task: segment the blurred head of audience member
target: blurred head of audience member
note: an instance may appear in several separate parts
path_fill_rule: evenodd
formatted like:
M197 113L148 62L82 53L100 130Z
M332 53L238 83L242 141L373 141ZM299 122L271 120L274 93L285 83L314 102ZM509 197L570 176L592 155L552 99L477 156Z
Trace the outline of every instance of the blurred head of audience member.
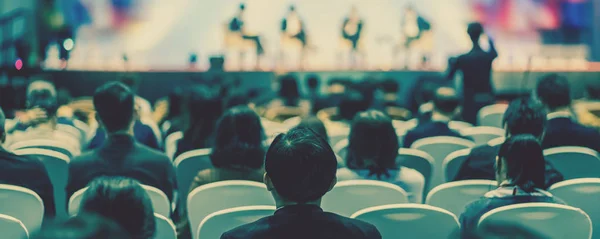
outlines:
M135 94L137 93L140 84L140 80L137 76L133 75L124 75L119 79L119 83L120 82L126 86Z
M116 223L94 214L88 214L84 213L70 218L66 221L50 225L44 228L39 232L31 237L33 239L97 239L101 238L120 239L128 239L132 238Z
M124 133L133 135L133 124L135 120L135 111L134 94L129 89L129 88L121 83L115 82L110 82L98 88L93 97L93 101L98 122L105 128L109 135L112 134L120 134Z
M299 102L300 98L300 93L298 83L296 79L296 78L291 75L286 75L280 79L279 87L279 91L278 96L282 99L285 106L297 106Z
M80 207L80 212L94 213L116 222L122 228L134 239L148 239L153 238L156 230L154 213L150 199L145 190L136 180L120 177L100 177L89 183L88 188L83 195Z
M439 88L439 85L436 83L428 81L428 82L423 83L418 94L417 95L418 113L421 114L427 114L428 112L430 115L433 110L433 102L435 95L436 90Z
M320 200L325 193L332 189L336 182L336 175L337 165L336 156L326 140L319 136L313 131L307 128L293 128L288 133L277 136L267 151L265 159L265 170L266 172L264 180L268 190L272 193L278 207L287 205L304 204L313 204L320 205Z
M450 121L456 114L456 112L459 105L459 99L454 89L447 87L439 87L435 92L433 103L432 120Z
M296 126L299 127L308 128L312 130L320 136L327 141L329 140L326 128L323 122L318 118L314 116L313 116L302 119L301 122Z
M386 106L397 106L398 104L398 92L400 89L400 84L395 80L390 78L385 80L381 83L381 88L384 95L383 94L384 100L384 102Z
M178 87L168 95L168 113L166 117L167 121L177 117L181 116L183 111L182 106L183 106L184 96L184 91L182 88Z
M511 102L508 107L503 116L503 124L505 128L507 138L515 135L526 134L530 134L541 140L543 137L547 119L546 114L542 106L538 104L534 101L528 98L520 98Z
M533 192L537 189L541 189L545 188L545 161L542 148L537 138L532 135L526 134L521 134L509 138L501 145L496 162L496 178L499 185L519 187L519 189L529 193Z
M478 43L481 36L484 32L484 29L481 23L477 22L473 22L475 23L470 23L467 28L467 32L471 40L474 44L475 45L479 45L479 43Z
M265 154L263 146L264 134L259 116L252 110L246 106L237 106L228 110L220 119L217 125L214 145L212 150L211 159L213 166L221 168L239 168L258 169L262 168Z
M338 120L343 121L351 121L357 113L368 109L369 105L366 102L364 96L357 91L349 90L343 96L340 102L338 109Z
M596 101L600 101L600 82L594 82L596 83L591 83L586 86L586 88L587 96L588 100Z
M307 77L307 86L310 94L313 95L319 95L320 89L320 78L316 75L312 74Z
M382 112L373 110L369 110L358 114L353 120L349 137L349 143L346 160L347 168L354 169L368 169L370 172L369 176L375 175L378 179L390 176L387 170L396 168L395 160L398 154L399 144L395 130L392 124L392 120Z
M570 112L571 100L570 89L569 84L566 78L560 75L556 74L550 74L543 77L538 83L536 89L536 93L537 97L547 109L550 113L560 111L565 111Z
M193 149L208 148L212 143L213 131L217 121L222 113L222 104L218 94L215 90L207 86L198 85L192 88L187 102L188 120L187 126L182 140L188 143Z

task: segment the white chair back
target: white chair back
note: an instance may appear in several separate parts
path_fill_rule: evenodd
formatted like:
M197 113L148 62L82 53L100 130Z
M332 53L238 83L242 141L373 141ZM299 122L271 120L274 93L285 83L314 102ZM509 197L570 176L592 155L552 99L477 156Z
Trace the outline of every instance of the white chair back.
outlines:
M520 225L526 228L542 234L544 238L557 239L567 238L574 239L590 239L592 235L592 224L589 216L580 209L564 205L549 203L521 203L497 208L485 213L480 219L478 225L479 227L495 223L511 223Z
M579 179L574 179L560 182L553 185L549 188L549 192L566 203L568 205L582 209L587 214L588 214L592 222L594 234L592 238L596 239L600 239L600 207L597 202L600 202L600 178L583 178Z
M44 207L42 199L32 190L19 186L0 184L0 214L4 214L15 218L23 223L28 232L35 232L41 227L44 215Z
M340 141L337 144L333 145L333 150L336 154L337 155L343 159L345 159L347 155L347 148L349 144L349 143L348 139L344 139ZM338 164L338 168L344 167L345 163L343 161L341 166L339 161Z
M170 217L171 211L171 205L165 193L154 187L146 185L142 185L148 195L150 199L155 213L166 217ZM79 211L82 199L84 194L88 187L79 190L74 193L69 200L68 207L68 211L70 216L76 215Z
M505 136L505 130L500 128L485 126L478 126L476 127L465 128L459 131L461 135L473 139L476 145L482 145L486 144L491 140Z
M165 152L168 157L169 155L169 158L173 159L175 154L177 150L177 145L179 141L183 138L183 132L180 131L169 134L165 139Z
M190 224L192 235L197 236L198 228L200 224L206 217L212 213L222 210L236 207L258 205L276 205L270 192L266 190L266 186L262 183L238 180L216 182L201 186L195 189L188 195L187 204L188 217Z
M411 145L411 148L419 149L427 153L433 157L434 161L433 174L429 186L425 191L427 191L432 188L439 185L444 181L442 168L444 159L450 154L455 151L474 147L475 144L471 141L464 139L455 137L441 136L436 137L431 137L418 140Z
M462 181L451 182L442 184L432 189L427 196L426 200L426 204L447 210L457 216L457 217L464 212L465 207L471 202L480 198L486 193L496 188L497 188L497 182L490 180L464 180Z
M478 115L478 125L481 126L488 126L492 127L503 128L502 121L504 113L508 107L508 105L504 104L495 104L493 105L489 105L484 107L479 110Z
M157 213L154 213L155 217L156 229L154 238L159 239L177 239L177 235L176 228L174 224L169 218Z
M330 145L335 146L340 142L344 140L348 140L348 138L350 131L349 129L341 128L337 129L337 127L334 131L330 132L328 132L329 141Z
M451 153L443 160L442 167L443 177L445 182L449 182L453 181L460 169L470 153L472 149L461 149L463 150L458 150Z
M373 224L379 231L383 238L405 238L409 239L432 238L447 238L459 229L459 222L455 215L443 209L428 205L418 204L394 204L368 208L355 213L350 217Z
M448 123L448 127L453 130L458 131L460 131L464 129L473 127L473 125L467 122L459 121L451 121L449 122Z
M322 199L321 206L324 211L331 212L344 216L349 216L358 211L366 208L383 205L392 204L408 203L409 201L407 192L397 185L385 182L373 180L346 180L337 183L332 190L325 194Z
M286 127L290 129L293 128L297 126L301 123L302 119L300 116L297 116L286 119L281 123Z
M80 154L79 149L75 146L59 141L54 140L38 139L33 140L29 140L17 142L11 145L9 148L10 151L14 151L20 149L35 148L46 149L56 151L64 154L72 158Z
M210 214L200 223L196 234L196 238L220 238L223 233L242 225L250 223L260 219L274 214L275 210L275 206L245 206L243 207L237 207L218 211Z
M199 171L213 167L212 163L210 159L211 149L197 149L199 150L194 150L183 153L176 158L174 162L176 173L179 194L180 205L185 205L185 201L189 192L191 184Z
M53 186L55 205L57 216L63 217L67 215L66 204L67 204L66 191L68 180L70 158L66 155L57 151L35 148L27 148L25 149L20 149L13 152L18 155L28 155L36 157L41 160L45 167Z
M505 137L498 137L500 138L496 138L489 141L488 142L487 144L490 146L495 147L500 145L504 143L506 139Z
M2 238L19 239L25 239L29 238L29 233L27 229L20 220L17 219L8 215L0 214L0 231L2 235Z
M427 153L420 150L408 148L400 148L398 152L398 156L396 160L396 165L402 166L414 169L423 175L425 179L425 185L424 194L427 190L427 186L431 181L434 168L435 161L432 156Z
M555 169L561 173L564 176L565 180L580 178L600 178L600 159L597 152L588 148L567 146L565 147L557 147L544 150L545 159L553 165Z

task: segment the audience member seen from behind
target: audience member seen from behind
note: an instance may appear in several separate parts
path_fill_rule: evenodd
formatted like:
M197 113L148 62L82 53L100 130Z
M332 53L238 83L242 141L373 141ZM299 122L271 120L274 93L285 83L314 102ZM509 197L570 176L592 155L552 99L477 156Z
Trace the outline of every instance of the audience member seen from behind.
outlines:
M150 199L144 188L136 181L132 179L120 177L100 177L91 182L83 195L79 211L85 213L94 213L116 222L122 228L130 235L132 239L153 239L156 230L155 219L152 204Z
M284 75L279 81L279 87L278 94L277 98L271 101L267 106L266 116L267 118L279 120L279 115L288 116L288 115L301 116L308 115L310 112L311 105L309 101L302 98L297 80L294 76L290 75Z
M59 222L48 226L44 228L39 232L35 234L30 238L34 239L105 239L129 239L133 238L126 233L119 225L112 221L96 215L83 213L70 218L63 222Z
M368 110L369 106L364 97L358 91L352 90L347 90L343 96L337 108L337 114L329 116L331 121L326 121L326 126L330 133L335 130L342 129L346 129L350 127L351 122L355 115L362 111Z
M425 180L422 174L413 169L396 165L396 160L398 153L399 145L398 138L390 118L381 112L372 110L359 113L354 119L349 138L349 145L347 149L346 164L347 168L338 169L337 175L338 181L356 179L367 179L378 180L392 183L398 185L408 193L410 202L415 203L421 203Z
M441 87L436 90L433 102L433 109L430 121L421 122L413 129L407 132L404 138L403 143L404 143L403 148L409 148L417 140L430 137L441 136L448 136L465 138L455 131L449 128L448 124L454 116L459 104L458 98L454 89L447 87Z
M175 172L172 162L166 155L140 144L133 138L134 110L134 96L127 87L120 83L110 82L97 89L93 98L98 120L108 133L108 137L105 143L97 149L83 154L69 162L69 182L67 188L67 199L71 196L74 192L85 187L91 181L100 176L121 176L133 178L144 184L158 188L166 194L170 200L173 200L173 193L176 188Z
M520 98L510 103L503 117L503 124L506 131L506 138L517 135L525 134L529 134L534 136L541 142L543 138L546 125L546 114L541 105L537 104L533 101L527 98ZM495 165L500 145L491 146L486 144L473 148L462 165L454 180L483 179L493 180L496 176ZM563 180L563 176L557 171L550 164L546 163L545 188L549 187L553 184Z
M310 238L321 239L334 237L347 239L360 238L381 238L380 234L374 226L361 221L347 218L332 213L324 212L320 207L321 198L335 185L337 164L335 155L328 143L311 130L306 128L295 128L284 134L278 135L266 153L264 181L275 200L278 209L274 215L263 218L255 222L241 226L223 234L221 238L225 239L246 238L277 238L300 239Z
M577 146L590 148L596 151L600 152L600 132L592 128L581 125L578 121L571 106L571 99L569 83L565 77L555 74L551 74L543 77L538 83L536 90L537 97L548 110L548 121L544 139L542 145L544 149L563 146Z
M209 148L212 147L214 134L213 133L216 123L222 113L222 104L217 91L207 86L197 85L192 88L187 100L187 121L185 125L184 134L183 138L178 142L175 157L185 152L197 149Z
M49 178L49 176L45 167L39 159L22 156L18 156L6 150L2 145L6 138L5 127L5 116L3 111L0 107L0 184L5 184L19 186L27 188L35 192L42 199L45 210L44 211L44 216L46 219L54 217L56 213L55 207L53 186Z
M506 140L500 148L496 164L496 179L499 185L498 188L487 193L480 199L469 204L463 213L460 218L462 235L466 235L474 231L481 216L487 212L499 207L516 204L535 202L558 203L551 194L542 190L545 186L545 162L541 145L538 143L537 138L531 135L516 135Z

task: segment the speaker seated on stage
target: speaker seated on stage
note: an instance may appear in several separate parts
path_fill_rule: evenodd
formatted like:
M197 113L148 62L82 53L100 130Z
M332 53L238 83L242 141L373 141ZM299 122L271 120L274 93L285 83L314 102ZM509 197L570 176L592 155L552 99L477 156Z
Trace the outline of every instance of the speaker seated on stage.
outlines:
M249 49L253 49L256 48L256 44L254 41L246 39L243 38L243 34L239 31L230 31L229 27L229 23L225 23L224 25L223 23L224 35L224 39L225 45L227 49L231 49L233 48L240 51L245 51Z
M307 40L304 23L298 14L296 10L294 5L291 5L288 13L282 21L281 28L281 42L283 47L290 46L297 46L301 48L305 48L307 44Z

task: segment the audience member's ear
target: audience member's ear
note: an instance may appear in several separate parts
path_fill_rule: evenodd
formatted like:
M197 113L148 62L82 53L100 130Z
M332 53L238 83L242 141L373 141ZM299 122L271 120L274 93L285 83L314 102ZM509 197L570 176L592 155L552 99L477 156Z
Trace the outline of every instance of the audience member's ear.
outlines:
M333 189L337 182L337 177L333 177L335 178L333 179L329 188L328 191L331 191Z
M274 187L272 183L270 178L266 172L263 177L263 181L266 186L268 191L273 191L274 189Z

